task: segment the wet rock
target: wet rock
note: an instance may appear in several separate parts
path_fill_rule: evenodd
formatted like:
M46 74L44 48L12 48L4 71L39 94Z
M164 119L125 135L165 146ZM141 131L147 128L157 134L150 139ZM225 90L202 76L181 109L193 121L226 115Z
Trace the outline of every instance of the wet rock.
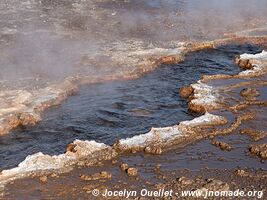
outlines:
M244 70L248 70L253 68L253 66L249 61L249 59L242 59L238 61L238 64L240 68Z
M258 144L250 146L249 150L251 153L256 155L262 159L266 160L267 158L267 143L263 144Z
M135 149L131 149L131 153L134 154L138 153L137 152L137 150Z
M127 163L122 163L120 166L120 167L122 171L126 171L129 167Z
M17 115L21 125L25 126L26 125L35 125L38 120L39 122L39 120L38 116L36 119L36 115L27 113L21 113Z
M17 127L18 126L23 125L21 126L31 125L35 125L36 123L37 122L41 120L40 115L32 113L26 113L28 112L23 113L24 112L20 113L15 113L7 117L6 121L2 127L0 127L0 135L8 133L8 131L9 131Z
M189 185L193 183L193 181L192 180L185 177L179 177L181 178L177 178L179 179L177 180L180 184L185 185Z
M144 149L145 153L152 154L156 154L157 155L162 154L162 150L161 147L154 147L148 146Z
M50 176L53 178L59 178L59 175L56 173L52 173Z
M151 112L145 109L137 108L133 109L129 112L133 113L134 116L142 117L140 116L144 117L148 117L151 116Z
M225 150L229 151L232 150L232 147L228 144L227 143L214 140L210 143L215 146L220 147L221 150Z
M48 179L47 176L42 176L38 179L43 183L47 183Z
M199 113L200 114L204 114L206 111L205 107L201 105L196 104L191 102L189 102L188 106L188 110L191 112Z
M188 98L192 93L193 95L194 90L192 86L183 86L185 87L181 87L179 91L180 96L183 98Z
M249 173L244 170L240 169L238 169L234 172L239 176L244 177L249 176Z
M240 134L245 134L250 136L252 140L257 141L258 141L266 137L267 136L267 132L254 130L252 129L242 129L240 132Z
M75 149L76 145L72 143L71 143L67 145L66 152L71 152L75 153L77 151Z
M101 174L100 175L102 178L109 179L112 177L112 174L108 172L104 171L99 173Z
M102 179L110 179L112 178L112 174L108 172L104 171L102 171L102 172L91 175L82 175L81 174L80 179L87 181L97 180Z
M182 60L181 59L180 57L172 56L163 56L165 57L161 57L159 60L160 63L163 64L169 64L176 63Z
M220 161L225 161L227 160L223 157L218 157L217 160Z
M253 88L244 88L246 89L242 89L240 93L240 94L242 97L252 99L256 97L260 96L260 93L257 89Z
M126 171L129 177L130 176L137 176L138 170L139 169L135 168L131 167L132 168L128 168Z
M154 168L154 172L159 173L161 169L161 165L157 164Z
M113 165L117 163L119 161L115 160L111 160L111 162Z

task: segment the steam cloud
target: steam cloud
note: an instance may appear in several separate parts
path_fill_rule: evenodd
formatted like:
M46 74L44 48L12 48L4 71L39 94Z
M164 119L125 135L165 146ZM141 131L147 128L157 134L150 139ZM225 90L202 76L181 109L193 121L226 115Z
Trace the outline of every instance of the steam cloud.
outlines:
M177 40L202 40L223 37L225 33L251 28L266 24L267 14L266 10L267 6L267 0L211 0L207 1L201 0L123 0L111 1L105 0L99 1L63 0L57 1L43 0L39 1L35 0L15 0L0 3L1 14L0 29L0 46L1 50L0 57L0 80L11 80L30 77L39 77L49 79L55 79L65 77L71 74L82 73L79 64L84 54L95 55L105 55L105 46L111 46L115 42L121 42L133 40L140 40L147 44L164 45ZM101 69L95 68L88 60L89 73L102 73ZM97 61L101 62L103 59L98 57Z

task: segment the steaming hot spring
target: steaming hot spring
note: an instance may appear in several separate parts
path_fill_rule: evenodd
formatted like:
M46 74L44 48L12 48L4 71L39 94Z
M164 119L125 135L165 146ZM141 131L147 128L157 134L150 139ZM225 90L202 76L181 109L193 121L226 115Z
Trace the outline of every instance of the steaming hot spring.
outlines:
M162 196L175 199L184 190L231 191L244 188L256 197L263 198L266 184L267 133L266 118L267 27L266 1L249 2L249 0L223 1L212 0L208 3L199 0L193 1L158 0L138 1L134 0L122 1L109 1L105 0L81 1L15 0L8 2L0 2L0 49L0 199L79 199L104 198L104 190L112 190L110 199L124 199L127 191L120 196L114 196L114 188L137 191L144 189L175 191L177 196ZM144 196L146 200L157 196ZM95 196L95 188L99 193Z

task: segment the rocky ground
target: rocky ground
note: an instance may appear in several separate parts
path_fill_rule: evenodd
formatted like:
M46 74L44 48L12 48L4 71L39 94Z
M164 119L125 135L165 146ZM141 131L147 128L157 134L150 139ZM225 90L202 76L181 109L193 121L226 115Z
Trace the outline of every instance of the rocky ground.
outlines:
M140 192L143 189L154 191L164 190L167 191L173 190L176 194L171 197L140 197L140 195L128 199L177 199L177 197L185 199L192 199L192 197L182 197L182 191L207 191L232 191L241 190L245 192L252 191L259 191L255 197L264 199L267 181L267 174L265 170L260 169L256 170L248 168L244 168L236 167L232 169L212 168L207 167L203 168L200 166L194 170L190 169L184 169L176 168L168 169L168 163L162 163L159 161L156 165L154 159L145 158L147 163L142 164L142 160L135 160L134 165L131 163L127 164L118 159L111 162L104 162L97 166L90 168L79 168L71 173L61 174L52 173L49 175L34 176L13 182L7 186L3 195L3 199L89 199L104 199L103 195L106 189L113 191L126 189L130 191L136 191ZM92 194L94 189L100 190L100 196L96 197ZM113 195L108 199L125 199L125 197L116 197ZM223 157L217 159L223 164L225 161ZM230 198L222 198L219 199L236 199L236 197ZM248 196L241 199L251 199ZM170 153L164 156L170 156ZM146 164L151 161L150 165Z
M186 4L186 1L181 1L181 6L176 6L175 1L152 3L139 3L135 1L104 1L12 1L0 4L1 14L1 30L0 34L1 62L2 69L0 91L0 123L8 126L0 126L0 134L6 134L12 129L20 125L29 125L41 120L40 112L52 105L58 104L75 91L80 84L93 83L120 78L135 78L163 63L179 62L187 52L203 48L213 48L219 45L233 41L249 41L260 45L265 40L262 36L266 35L266 13L264 4L258 8L245 4L232 5L229 20L225 20L225 8L215 9L206 6ZM244 72L233 76L220 75L203 77L201 82L180 90L182 96L187 99L190 111L202 114L212 111L228 120L216 120L218 127L207 125L199 127L198 122L194 121L197 125L188 131L192 133L189 138L169 144L156 145L152 143L136 149L119 144L107 149L110 156L98 155L86 162L75 162L72 172L68 167L61 170L41 171L32 172L22 179L14 180L0 187L0 199L93 199L92 189L97 189L102 193L106 188L114 190L140 190L144 188L152 190L173 190L179 197L183 190L197 191L216 190L256 190L266 192L266 134L267 128L265 123L266 119L266 69L259 69L254 65L259 63L252 58L237 58L236 62ZM85 143L73 142L67 149L66 157L72 161L84 153L79 150ZM56 168L62 164L57 159L47 156ZM224 98L212 102L214 94ZM39 156L29 164L34 165L40 161ZM87 147L86 152L93 152L89 143ZM160 130L152 130L154 136ZM114 196L110 199L126 199ZM220 40L205 42L219 38ZM63 71L59 66L65 66ZM6 122L6 116L11 117ZM208 16L207 9L211 12ZM41 158L47 157L41 154Z
M261 122L266 121L266 88L265 79L265 73L245 79L214 79L210 77L205 77L213 81L213 86L225 84L227 85L223 91L225 98L224 105L219 106L215 114L220 114L228 119L228 123L219 128L207 127L200 131L207 136L199 140L192 140L185 148L183 143L179 145L165 147L155 146L148 146L141 151L133 149L112 157L107 161L100 160L87 166L84 162L80 162L71 172L56 171L31 173L28 177L12 181L3 187L2 194L2 199L53 199L57 198L64 199L102 199L106 189L113 191L118 190L141 191L145 189L153 191L174 191L175 195L164 199L174 199L178 197L189 200L193 197L181 197L184 191L232 191L241 190L248 195L248 191L254 192L255 198L265 198L266 182L267 178L266 169L266 124ZM139 196L131 196L130 199L162 199L162 197L152 196L143 197ZM196 92L189 88L183 96L187 97ZM110 199L126 199L111 194ZM75 146L69 145L67 151L75 151ZM100 196L94 197L95 188L99 191ZM251 199L251 197L245 196L241 199ZM242 120L242 116L249 116ZM224 196L222 199L230 199ZM206 129L206 134L202 131Z

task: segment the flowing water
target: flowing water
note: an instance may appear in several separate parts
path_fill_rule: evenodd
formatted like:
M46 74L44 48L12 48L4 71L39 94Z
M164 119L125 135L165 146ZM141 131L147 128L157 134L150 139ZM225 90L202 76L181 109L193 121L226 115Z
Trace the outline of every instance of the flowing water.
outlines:
M206 50L190 53L186 57L185 61L179 64L165 65L161 66L153 72L145 75L135 80L124 80L86 86L83 86L76 95L70 97L60 105L47 110L43 115L43 119L40 123L33 127L20 127L7 135L0 137L0 169L4 169L13 167L26 158L26 156L40 151L47 154L59 154L64 152L66 145L75 139L90 140L112 144L119 138L125 138L148 132L151 127L161 127L173 125L180 121L192 119L194 116L187 111L187 105L185 100L179 97L178 91L179 87L193 83L200 79L201 75L208 74L219 74L217 73L232 74L236 73L240 70L234 63L234 57L245 52L250 53L257 53L261 51L259 47L248 45L229 45L220 47L218 49Z

